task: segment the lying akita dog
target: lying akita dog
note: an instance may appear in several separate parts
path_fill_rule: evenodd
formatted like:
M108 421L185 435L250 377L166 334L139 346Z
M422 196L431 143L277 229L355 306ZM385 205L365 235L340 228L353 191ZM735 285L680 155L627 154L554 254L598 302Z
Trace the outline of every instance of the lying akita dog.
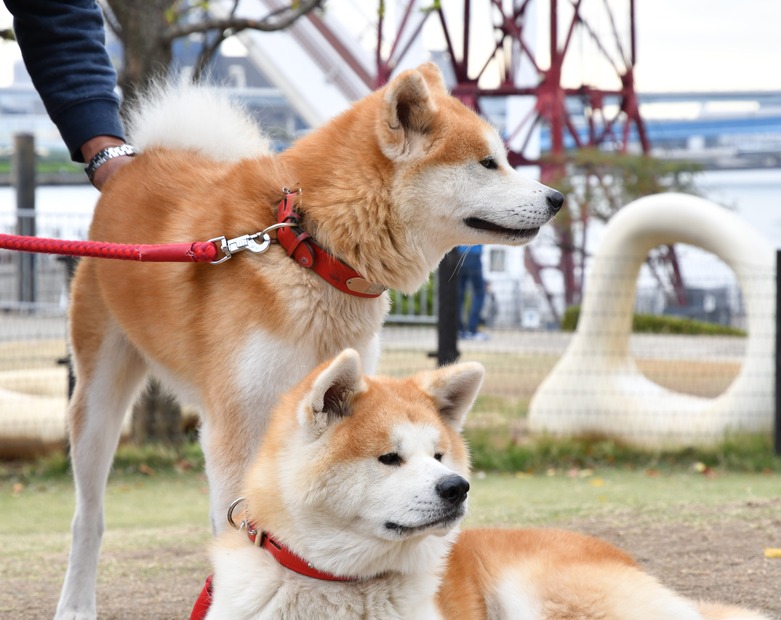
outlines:
M456 531L467 507L469 458L459 431L481 383L484 369L477 363L465 363L400 379L362 377L359 354L348 349L330 363L323 364L281 400L246 480L243 496L228 514L237 530L224 532L211 546L215 575L193 610L192 619L225 620L397 619L620 620L760 620L764 617L751 611L716 605L699 605L678 596L642 570L629 556L604 541L570 532L544 529Z
M91 239L134 244L186 243L223 237L224 258L235 257L221 265L135 263L90 259L81 262L73 284L70 335L77 382L69 413L71 454L77 494L71 554L57 613L59 618L95 617L95 581L103 521L104 489L125 412L149 371L163 380L181 400L202 410L201 438L210 486L211 516L215 533L223 528L224 515L263 434L271 404L314 367L349 346L359 351L368 370L374 369L380 329L389 304L385 287L411 292L419 288L447 251L460 244L524 244L562 207L562 194L526 179L509 166L502 141L494 129L447 93L440 73L432 63L397 75L389 84L278 155L268 155L255 125L209 91L173 92L142 104L132 123L131 136L142 153L109 181L97 207L90 233Z

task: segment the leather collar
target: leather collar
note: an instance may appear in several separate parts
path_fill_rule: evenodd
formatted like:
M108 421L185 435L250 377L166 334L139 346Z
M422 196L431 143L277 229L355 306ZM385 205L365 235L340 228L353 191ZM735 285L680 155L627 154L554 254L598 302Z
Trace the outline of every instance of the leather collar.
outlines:
M237 502L234 502L229 510L229 523L238 529L245 528L249 539L254 545L265 549L283 566L295 572L312 578L329 581L348 582L361 581L357 578L338 576L315 569L307 562L279 543L265 532L257 532L255 528L243 521L239 527L232 520L232 512ZM190 620L204 620L209 612L213 598L213 576L210 574L191 612Z
M301 193L286 191L278 207L277 223L294 224L293 226L282 227L277 230L277 240L290 256L303 267L311 269L330 284L343 292L359 297L370 298L379 297L387 288L370 282L351 267L324 249L300 226L301 216L296 210L296 199Z
M361 581L356 577L340 576L316 569L313 565L297 555L284 545L275 540L270 534L262 531L258 532L250 523L247 528L247 534L250 541L257 546L266 550L274 557L277 562L286 568L302 575L316 579L328 581L350 582Z

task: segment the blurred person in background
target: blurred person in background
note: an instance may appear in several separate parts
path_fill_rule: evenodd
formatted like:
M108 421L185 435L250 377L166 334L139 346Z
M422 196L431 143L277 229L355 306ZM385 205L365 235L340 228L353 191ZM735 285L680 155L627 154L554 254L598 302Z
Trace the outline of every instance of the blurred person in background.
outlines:
M460 257L459 262L458 300L459 310L459 338L466 339L485 340L489 338L488 334L478 331L481 319L481 315L486 293L486 286L482 270L482 244L473 246L459 246ZM467 289L471 290L470 302L466 308L466 294Z

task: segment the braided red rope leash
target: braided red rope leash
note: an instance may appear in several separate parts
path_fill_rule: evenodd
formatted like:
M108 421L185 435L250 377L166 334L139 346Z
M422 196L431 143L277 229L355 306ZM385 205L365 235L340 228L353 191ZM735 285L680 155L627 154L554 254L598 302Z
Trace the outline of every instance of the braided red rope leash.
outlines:
M45 238L0 234L0 249L84 257L92 257L151 262L212 262L217 259L220 249L215 241L187 243L150 245L146 244L121 244L93 241L71 241Z
M387 287L370 282L351 267L327 251L300 227L301 217L295 210L296 200L300 193L285 189L283 198L278 207L277 222L256 233L242 235L231 239L221 236L202 242L165 244L123 244L95 241L73 241L36 237L0 234L0 249L83 257L91 257L150 262L208 262L212 264L219 264L228 260L236 253L246 250L260 254L266 252L272 243L277 242L303 267L310 269L334 287L348 294L365 298L376 298L383 294ZM275 231L277 239L272 239L270 233Z

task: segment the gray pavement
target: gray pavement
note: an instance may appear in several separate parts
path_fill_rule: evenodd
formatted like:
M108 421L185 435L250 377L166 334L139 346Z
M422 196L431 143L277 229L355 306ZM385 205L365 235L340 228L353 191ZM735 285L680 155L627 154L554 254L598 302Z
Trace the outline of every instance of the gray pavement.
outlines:
M630 350L634 357L645 359L699 359L711 361L739 361L744 357L746 339L740 337L637 334L630 337ZM484 331L489 335L489 340L459 340L458 347L462 353L471 351L511 353L526 352L531 354L562 355L572 339L573 334L553 331L528 331L508 329L489 329ZM385 326L382 333L383 348L394 350L404 349L434 351L437 346L436 327Z
M646 359L698 359L712 361L740 361L745 353L746 338L721 336L692 336L637 334L630 337L630 348L634 357ZM458 346L461 352L480 351L484 352L511 353L525 352L530 354L551 355L562 355L572 339L572 334L553 331L528 331L509 329L487 329L489 339L484 341L460 340ZM29 314L13 312L0 312L0 341L5 342L21 340L50 339L64 338L66 334L66 317L61 314ZM385 326L382 331L382 345L384 349L395 350L435 351L437 347L436 328L431 326Z

